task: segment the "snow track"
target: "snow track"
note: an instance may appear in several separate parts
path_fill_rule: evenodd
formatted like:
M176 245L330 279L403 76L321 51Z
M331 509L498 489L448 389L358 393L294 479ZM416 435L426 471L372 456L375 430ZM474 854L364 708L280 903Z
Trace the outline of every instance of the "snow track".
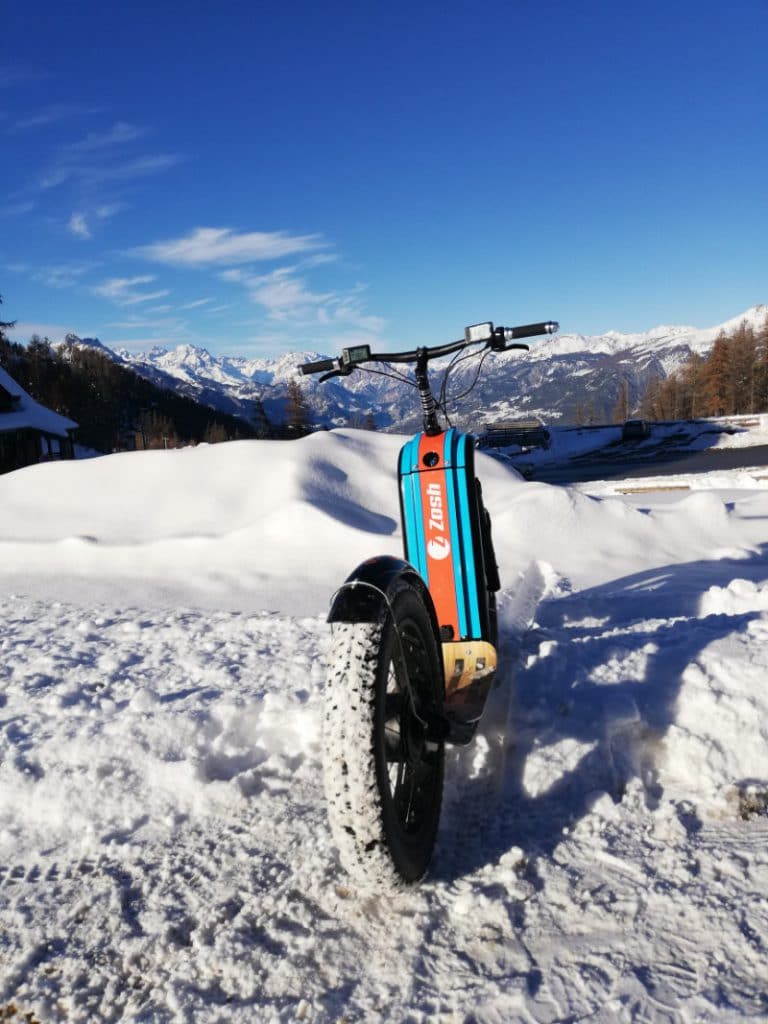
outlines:
M527 484L479 459L505 590L500 604L503 668L474 746L447 752L443 814L433 867L421 886L385 896L366 895L344 874L328 824L321 772L322 699L330 634L323 612L328 597L361 555L397 550L396 439L341 430L291 445L259 443L97 460L79 474L80 489L50 484L62 467L38 466L0 479L0 1016L59 1022L355 1022L503 1024L721 1024L768 1020L768 506L764 490L733 477L726 492L617 499ZM164 515L144 518L144 502L164 487ZM209 481L205 508L192 509L201 477Z
M517 670L496 690L476 746L449 755L445 811L433 873L420 888L382 898L359 893L340 869L327 823L320 776L320 706L328 628L321 620L172 611L161 615L47 605L18 598L4 600L0 789L0 1000L48 1021L449 1020L721 1022L768 1017L765 965L768 921L768 822L757 815L742 821L735 800L711 820L672 777L663 783L663 737L648 738L654 705L612 696L601 710L594 690L582 708L568 681L597 677L607 700L610 675L633 661L652 627L636 597L614 606L612 622L583 618L581 598L564 596L540 607L541 624L517 646ZM734 640L723 621L687 620L679 641L705 665L719 664Z

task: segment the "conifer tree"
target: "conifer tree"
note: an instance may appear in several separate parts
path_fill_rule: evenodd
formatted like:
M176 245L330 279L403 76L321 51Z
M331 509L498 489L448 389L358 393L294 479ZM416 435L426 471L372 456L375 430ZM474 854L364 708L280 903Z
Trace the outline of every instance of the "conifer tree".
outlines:
M716 339L706 363L704 376L705 415L714 416L722 416L728 414L730 367L730 356L727 337L723 331Z
M288 385L288 424L291 434L298 437L308 433L310 428L310 410L309 405L297 380L291 379Z
M629 388L626 380L623 380L620 385L619 395L614 406L611 419L613 423L624 423L629 417Z
M256 438L269 438L271 431L271 426L261 399L258 395L254 401L254 410L252 419L256 426Z

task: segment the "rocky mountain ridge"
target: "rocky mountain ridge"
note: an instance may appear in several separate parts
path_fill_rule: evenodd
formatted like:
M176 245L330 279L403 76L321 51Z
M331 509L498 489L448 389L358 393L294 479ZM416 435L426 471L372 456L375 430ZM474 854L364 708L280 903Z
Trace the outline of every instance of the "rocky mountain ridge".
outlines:
M706 354L720 331L731 331L745 321L752 327L761 327L768 316L768 305L757 305L721 324L705 329L683 326L659 326L642 333L609 332L594 337L568 332L533 340L529 353L514 352L488 358L475 388L454 408L449 397L469 389L478 367L475 359L460 363L452 370L448 405L457 423L479 430L483 424L501 419L536 416L550 423L569 423L581 416L597 422L609 419L624 383L628 390L630 409L638 403L651 377L665 377L682 365L692 352ZM258 398L270 420L284 419L288 383L297 378L309 402L313 422L325 426L360 424L371 416L382 430L407 431L417 428L418 416L412 393L398 381L361 372L320 385L317 379L297 376L297 365L323 356L317 352L286 353L274 359L217 356L200 347L181 345L171 350L156 347L146 353L113 352L97 340L68 336L68 343L94 345L147 378L228 413L254 419Z

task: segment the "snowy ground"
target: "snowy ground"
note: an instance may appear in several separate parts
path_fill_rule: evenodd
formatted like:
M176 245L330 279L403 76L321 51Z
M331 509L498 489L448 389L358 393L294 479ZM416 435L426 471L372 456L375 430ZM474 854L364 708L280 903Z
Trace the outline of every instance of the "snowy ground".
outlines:
M420 888L387 899L354 892L339 869L326 825L320 781L320 712L328 595L363 556L400 549L394 464L399 438L340 430L291 443L247 442L34 467L0 478L0 1019L53 1021L713 1022L768 1019L768 483L764 469L660 482L687 490L632 490L627 481L562 488L524 482L496 461L479 459L502 571L505 670L475 745L449 755L446 801L434 870Z
M602 426L570 427L548 426L550 442L548 447L522 450L516 445L502 450L505 457L524 474L554 466L567 465L571 460L585 458L618 459L622 464L630 460L650 460L659 455L667 457L676 452L687 453L706 450L739 449L768 444L768 413L754 415L651 423L649 436L645 439L622 442L622 424Z

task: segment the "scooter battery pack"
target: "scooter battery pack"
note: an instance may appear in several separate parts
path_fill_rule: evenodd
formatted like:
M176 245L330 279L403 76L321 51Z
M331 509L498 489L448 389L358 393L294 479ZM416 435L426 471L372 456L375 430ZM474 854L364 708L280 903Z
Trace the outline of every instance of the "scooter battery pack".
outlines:
M488 612L475 475L473 438L452 429L436 435L418 434L402 447L399 459L399 477L405 556L426 582L436 609L441 635L443 641L487 638L489 634Z

